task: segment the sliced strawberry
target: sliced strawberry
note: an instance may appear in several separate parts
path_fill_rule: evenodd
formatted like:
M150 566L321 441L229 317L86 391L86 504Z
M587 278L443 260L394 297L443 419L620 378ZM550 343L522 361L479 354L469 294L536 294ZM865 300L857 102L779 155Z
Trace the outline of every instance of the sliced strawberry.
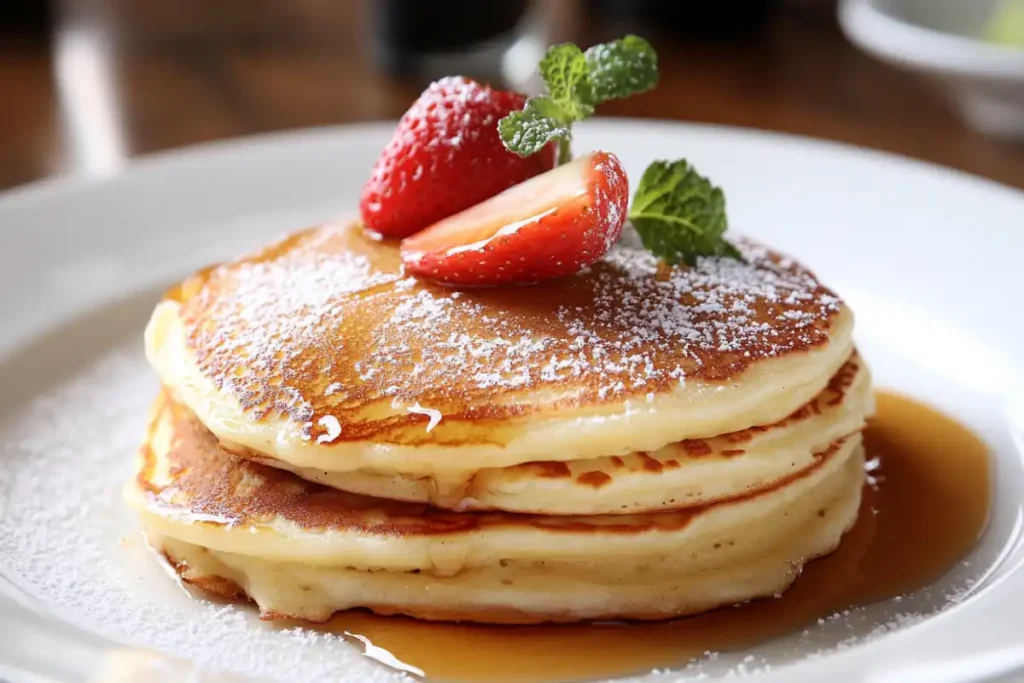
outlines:
M448 284L486 286L514 283L529 283L570 274L594 262L607 252L619 237L625 220L628 200L628 181L619 161L613 154L598 151L519 184L456 215L447 218L402 241L400 252L406 269L413 274Z
M525 97L517 93L495 90L463 77L448 77L431 84L420 96L400 121L391 139L376 163L361 195L360 212L365 226L387 237L405 237L442 219L470 207L554 166L556 149L553 142L537 154L523 158L506 150L497 131L498 121L509 113L523 109Z

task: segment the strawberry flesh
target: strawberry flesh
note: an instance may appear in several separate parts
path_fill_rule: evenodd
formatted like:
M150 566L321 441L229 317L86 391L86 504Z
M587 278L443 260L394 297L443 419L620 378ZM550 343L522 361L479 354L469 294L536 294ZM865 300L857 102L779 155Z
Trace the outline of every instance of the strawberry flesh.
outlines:
M595 152L517 185L456 215L444 219L402 242L401 253L406 270L415 275L451 285L466 286L492 286L516 283L524 284L571 274L602 257L619 238L625 220L628 200L628 181L618 159L608 152Z

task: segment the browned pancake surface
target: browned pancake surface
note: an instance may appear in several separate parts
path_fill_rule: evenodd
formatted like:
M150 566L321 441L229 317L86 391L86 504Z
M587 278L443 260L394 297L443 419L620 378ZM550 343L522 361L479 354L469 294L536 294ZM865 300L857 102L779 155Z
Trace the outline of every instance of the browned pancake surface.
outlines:
M253 420L277 413L304 425L313 439L326 431L317 421L329 414L345 426L334 442L365 440L398 443L472 443L472 426L487 420L487 442L501 443L501 420L518 415L644 398L690 381L724 382L761 360L824 346L842 303L800 265L751 242L740 242L747 263L726 259L704 259L697 267L659 271L656 259L645 251L619 246L597 264L573 276L532 286L456 291L408 277L402 272L395 244L372 240L357 225L320 227L297 233L259 252L197 274L168 295L180 302L188 343L202 372L220 387L229 389ZM430 435L423 428L426 416L392 408L396 405L429 407L444 413L443 423Z
M667 470L678 469L683 461L697 458L726 459L745 455L744 446L757 435L792 427L822 413L826 408L840 405L846 400L849 387L864 363L855 352L832 378L824 390L803 406L782 420L773 424L753 427L703 439L689 439L668 445L657 453L657 458L646 452L639 452L621 456L611 456L607 460L611 465L611 471L586 471L574 473L573 467L579 468L581 463L569 461L533 461L506 468L506 472L523 480L534 478L572 479L577 485L593 488L600 488L610 483L621 472L649 475L653 478ZM258 457L254 453L246 457ZM771 482L765 486L775 486Z
M652 530L672 530L684 528L696 516L713 507L764 494L810 474L842 447L843 441L837 441L810 467L776 483L773 487L726 501L677 511L619 516L552 516L491 512L454 512L438 510L425 505L364 497L305 481L292 474L237 457L222 449L213 435L186 409L162 391L154 407L150 433L142 450L142 463L136 481L139 488L145 491L153 508L166 512L181 512L192 516L197 524L232 525L268 522L280 518L310 529L356 530L383 536L409 536L454 533L489 527L514 525L575 532L590 530L606 532L637 533ZM158 428L171 431L171 444L165 456L169 482L156 484L157 457L150 445Z

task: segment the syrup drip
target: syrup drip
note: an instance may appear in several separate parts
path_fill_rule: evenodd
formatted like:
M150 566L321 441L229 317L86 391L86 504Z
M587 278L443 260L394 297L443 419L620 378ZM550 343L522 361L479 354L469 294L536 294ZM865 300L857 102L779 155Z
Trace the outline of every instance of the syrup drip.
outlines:
M989 450L975 435L954 420L910 398L884 392L877 395L877 414L864 434L867 456L873 462L857 522L835 553L808 564L795 584L778 599L760 600L672 622L519 627L428 623L400 617L383 617L356 611L339 615L324 627L361 644L368 656L401 669L443 681L493 681L497 683L572 681L618 676L682 666L708 652L737 651L801 629L839 611L906 594L935 581L970 551L985 528L990 503Z

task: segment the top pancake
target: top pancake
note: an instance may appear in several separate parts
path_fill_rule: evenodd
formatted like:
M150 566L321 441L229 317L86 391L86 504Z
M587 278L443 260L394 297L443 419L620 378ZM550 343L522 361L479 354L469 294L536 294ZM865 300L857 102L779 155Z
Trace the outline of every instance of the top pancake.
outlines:
M165 383L226 446L243 446L299 466L320 466L330 459L330 470L376 469L416 473L619 454L776 422L813 398L851 353L852 315L839 299L801 266L758 245L740 242L747 263L726 259L702 259L696 267L661 271L651 254L625 244L577 275L528 287L456 291L405 276L394 244L372 240L356 225L321 227L299 232L253 254L197 274L172 291L158 307L147 331L147 353Z

